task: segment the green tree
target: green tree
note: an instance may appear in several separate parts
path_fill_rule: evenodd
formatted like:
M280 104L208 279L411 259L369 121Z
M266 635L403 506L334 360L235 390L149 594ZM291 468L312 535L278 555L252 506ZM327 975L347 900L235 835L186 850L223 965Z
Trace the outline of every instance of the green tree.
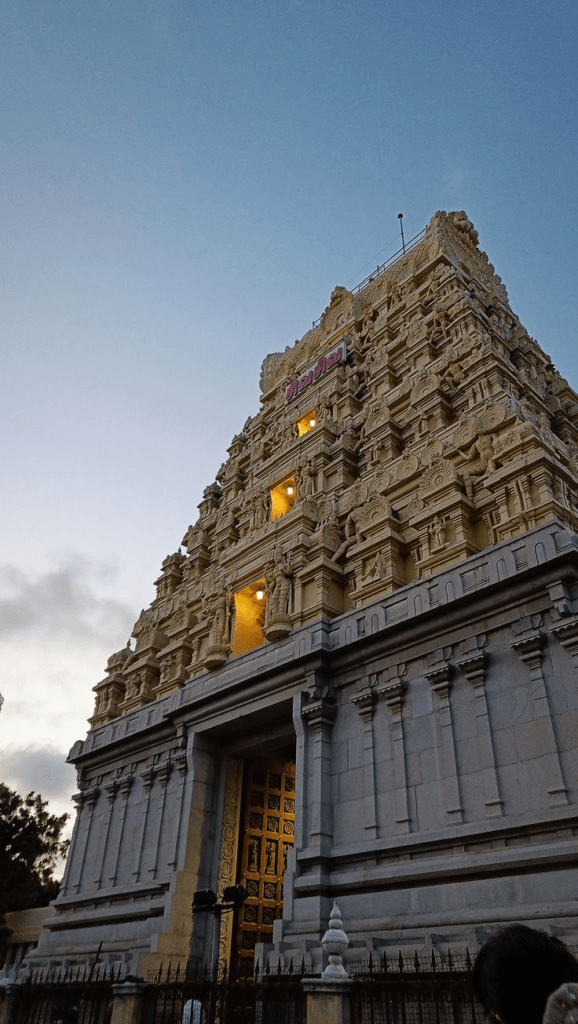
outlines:
M66 854L69 842L60 836L69 815L54 816L47 812L48 803L32 791L24 798L0 782L0 913L47 905L58 893L59 883L52 877L58 860Z

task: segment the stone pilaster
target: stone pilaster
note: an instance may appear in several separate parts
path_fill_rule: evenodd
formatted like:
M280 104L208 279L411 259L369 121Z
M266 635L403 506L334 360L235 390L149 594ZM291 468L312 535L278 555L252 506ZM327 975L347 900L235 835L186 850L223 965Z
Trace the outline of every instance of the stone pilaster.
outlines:
M363 725L364 779L364 801L365 805L364 824L366 838L377 838L378 824L377 815L374 754L373 717L375 705L375 694L366 686L350 700L360 715Z
M536 720L540 728L540 765L548 796L549 806L554 807L568 805L568 792L564 780L562 770L542 667L542 652L546 642L545 636L539 631L511 644L512 649L530 671L531 692Z
M108 846L116 794L119 788L119 780L115 779L104 786L108 801L108 807L102 847L102 851L99 858L100 863L98 876L95 880L96 888L100 889L102 885L102 880L107 852Z
M134 868L132 872L135 882L139 882L142 868L142 862L149 816L151 797L151 791L154 784L154 780L158 770L158 766L152 765L140 774L143 784L144 805L141 811L141 816L140 827L135 830L134 842L135 844L135 855Z
M151 838L151 847L154 851L152 864L148 871L151 880L156 879L157 875L161 840L163 832L167 794L167 788L169 777L172 771L173 764L170 758L158 766L157 774L160 784L160 806L157 810Z
M241 810L243 763L239 758L227 757L225 765L223 809L217 891L222 892L225 887L235 884L239 841L239 825ZM229 913L220 914L219 920L215 919L214 926L219 928L218 962L221 969L225 970L230 960L234 927L233 915Z
M438 701L438 717L441 739L440 764L440 774L443 779L447 819L453 822L461 822L463 818L463 809L461 804L455 746L455 740L449 695L451 688L451 678L452 666L448 664L443 664L425 674L430 686Z
M492 734L485 689L485 677L488 660L487 655L483 651L478 651L457 665L474 688L475 702L475 711L477 723L478 743L481 770L481 783L484 793L483 800L487 817L497 817L503 815L503 803L500 793Z
M408 833L411 829L411 821L407 780L405 745L402 711L407 689L406 685L401 679L397 679L379 688L378 692L383 699L392 716L391 732L394 761L396 801L396 824L398 833Z
M118 877L119 861L124 833L129 795L134 782L134 776L129 774L123 777L119 780L122 803L122 807L120 813L120 821L116 848L113 853L112 859L112 873L109 877L109 881L115 886Z
M87 850L90 840L96 802L100 791L99 786L95 786L81 791L76 798L81 808L79 816L79 832L80 830L80 820L83 816L82 812L85 805L87 809L88 822L83 822L83 836L81 845L78 850L77 859L78 863L76 879L72 884L75 894L81 890Z
M80 823L82 808L81 793L72 794L72 799L75 805L76 817L74 825L67 859L59 894L62 897L69 894L69 889L71 885L72 869L75 862L77 845L78 845L80 833L81 835Z
M175 754L171 759L178 772L178 777L177 792L175 796L175 805L178 809L178 827L173 830L173 837L174 839L173 850L169 857L168 862L169 869L178 867L178 861L180 846L180 840L183 824L185 785L187 770L187 755L185 749Z
M328 855L332 843L333 835L331 789L331 736L337 708L326 698L322 698L305 705L301 711L308 728L308 759L307 769L309 777L308 787L309 835L309 847L321 855Z

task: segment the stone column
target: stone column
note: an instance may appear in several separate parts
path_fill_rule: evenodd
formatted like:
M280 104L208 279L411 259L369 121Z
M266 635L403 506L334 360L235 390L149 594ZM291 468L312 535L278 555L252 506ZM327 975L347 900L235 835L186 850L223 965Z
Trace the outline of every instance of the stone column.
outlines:
M452 666L448 664L443 664L425 674L432 689L438 700L441 741L441 759L440 766L444 785L447 817L453 822L461 822L463 818L463 810L460 796L451 710L449 695L451 688L450 678Z
M545 636L539 631L512 644L511 647L529 669L531 685L531 693L534 705L535 717L540 729L540 764L551 808L568 805L568 791L564 781L542 667L542 651L546 641Z
M355 706L363 722L364 776L364 784L365 822L364 827L367 838L377 838L377 832L378 828L375 783L374 749L373 732L373 716L375 701L375 694L366 686L355 696L351 699L351 703Z
M112 1015L110 1024L143 1024L144 1016L143 1009L144 998L148 985L144 981L136 980L112 985L113 999Z
M307 796L309 828L308 845L315 852L321 855L327 855L331 847L333 838L331 786L331 736L336 713L336 706L324 697L313 701L303 707L302 714L308 726L309 737L308 752L308 791Z
M404 682L399 679L381 687L378 691L392 715L392 723L391 732L394 761L396 801L396 815L397 833L409 833L411 825L405 751L405 744L403 728L402 710L407 688Z
M484 652L480 651L458 664L467 680L473 684L475 697L475 710L476 714L482 785L484 787L483 802L486 808L486 816L491 817L503 816L503 803L501 799L497 774L494 748L485 690L485 675L488 659Z

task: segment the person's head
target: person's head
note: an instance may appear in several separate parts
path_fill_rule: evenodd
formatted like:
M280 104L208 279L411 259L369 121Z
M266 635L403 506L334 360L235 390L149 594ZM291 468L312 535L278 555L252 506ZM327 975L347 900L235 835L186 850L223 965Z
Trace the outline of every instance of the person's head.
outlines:
M561 940L523 925L513 925L498 932L481 948L474 963L472 979L475 994L491 1017L502 1024L541 1024L548 996L565 982L578 982L578 962Z

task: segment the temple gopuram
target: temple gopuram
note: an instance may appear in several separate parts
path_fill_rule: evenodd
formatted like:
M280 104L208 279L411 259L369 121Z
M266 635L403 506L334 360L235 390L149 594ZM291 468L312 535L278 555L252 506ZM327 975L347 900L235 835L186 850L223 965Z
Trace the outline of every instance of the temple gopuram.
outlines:
M81 964L96 954L141 976L163 964L202 963L214 956L238 976L251 974L256 958L283 965L297 958L311 971L321 970L321 939L335 898L347 924L349 961L393 950L474 951L495 926L520 921L551 929L570 943L578 944L578 661L578 397L512 311L504 285L478 244L478 233L464 212L437 212L425 230L351 292L336 286L321 317L303 338L262 362L260 408L233 438L222 465L203 493L198 516L162 563L154 601L139 614L129 645L109 658L86 737L68 755L78 771L77 818L62 888L30 966ZM242 885L247 898L222 916L190 910L193 895Z

